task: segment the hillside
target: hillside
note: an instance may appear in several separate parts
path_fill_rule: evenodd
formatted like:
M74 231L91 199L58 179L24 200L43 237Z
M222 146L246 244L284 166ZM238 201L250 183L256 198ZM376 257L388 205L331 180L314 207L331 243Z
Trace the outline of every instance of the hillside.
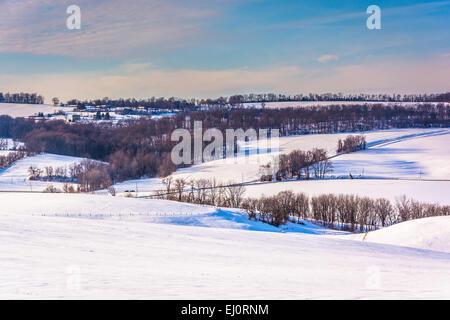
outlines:
M450 253L450 216L444 216L442 217L436 217L426 218L408 221L401 223L382 229L365 234L351 235L350 238L360 240L367 242L379 243L418 248L423 249L439 251Z
M271 161L277 153L288 153L296 149L309 150L316 146L327 149L330 155L334 154L339 139L345 138L348 134L325 134L284 137L280 137L280 151L269 154L265 153L250 156L246 158L241 155L236 158L212 161L180 170L173 174L174 178L196 179L207 178L214 178L225 183L230 181L241 182L255 181L256 183L246 186L246 197L259 197L263 195L272 195L284 190L307 193L313 195L328 193L356 194L373 198L383 197L393 201L403 195L425 202L446 204L450 203L446 190L450 191L450 181L423 181L427 179L441 180L450 179L450 154L448 153L447 142L450 131L446 129L392 129L394 130L376 131L364 133L368 142L368 150L336 156L331 159L335 167L331 180L289 181L265 183L257 183L259 165ZM140 195L146 195L155 190L164 189L160 178L151 178L123 182L114 185L118 192L135 191ZM366 178L349 180L349 172L356 178ZM256 147L248 145L243 150Z
M7 115L13 117L25 117L32 116L36 115L41 112L45 115L50 113L54 113L59 108L52 105L42 104L26 104L4 103L0 103L0 115Z
M385 299L430 298L449 299L450 254L350 240L344 235L329 235L238 230L234 228L199 227L197 223L182 225L167 220L154 223L142 214L187 214L195 212L206 217L212 212L210 208L163 201L155 201L87 195L26 195L9 194L0 196L3 208L0 218L0 242L7 245L0 246L0 283L0 298L52 299L75 298L157 299L165 298L176 299L299 299L303 298L352 299L381 298ZM126 215L133 213L138 216L128 218L117 216L120 211ZM68 213L78 213L82 216L63 216ZM88 216L89 212L102 214ZM108 211L117 215L108 217Z
M333 175L337 175L348 176L350 172L356 177L360 175L366 178L395 178L418 179L450 179L450 151L448 144L450 133L450 129L444 129L440 130L431 130L427 133L420 135L415 135L371 146L366 150L342 155L333 159L334 169Z
M61 190L63 183L56 182L36 181L32 181L28 180L29 174L28 170L31 166L39 168L43 170L48 166L57 167L63 167L68 168L75 163L83 162L83 158L72 157L53 154L44 153L27 157L17 161L8 167L0 170L0 191L41 191L51 184Z
M260 176L258 171L260 166L273 161L273 157L281 153L285 154L295 150L302 150L307 151L316 148L321 148L326 149L330 157L335 155L339 139L344 139L350 134L361 134L359 133L342 133L338 134L318 134L284 137L279 138L279 150L274 150L268 154L263 148L261 154L252 154L245 157L245 150L255 150L262 147L254 144L250 144L244 145L241 152L237 157L211 161L180 170L175 173L173 177L183 177L191 179L208 178L215 177L219 180L226 182L230 180L237 182L258 180ZM391 129L393 130L374 131L364 132L369 147L384 143L407 140L414 137L429 136L433 134L444 133L448 134L450 132L446 129ZM349 174L343 168L337 175L341 173ZM364 164L361 162L359 168ZM263 141L262 146L266 147ZM425 148L424 152L428 152Z

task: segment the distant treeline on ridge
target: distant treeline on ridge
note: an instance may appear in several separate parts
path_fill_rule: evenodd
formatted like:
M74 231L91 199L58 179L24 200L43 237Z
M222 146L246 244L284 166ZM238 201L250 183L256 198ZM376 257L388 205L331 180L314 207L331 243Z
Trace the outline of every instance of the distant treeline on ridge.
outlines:
M0 92L0 103L7 103L28 104L43 104L44 102L44 97L35 93L22 93L24 92L18 93L5 93Z
M245 103L289 102L308 101L335 101L339 102L348 101L371 102L450 102L450 91L449 93L435 94L356 94L329 93L321 94L316 93L289 95L269 93L234 95L226 97L199 99L159 98L153 97L146 99L137 99L133 98L123 99L110 99L106 97L102 99L86 100L82 100L72 99L66 102L69 105L86 106L95 106L106 105L112 108L120 107L125 108L133 108L142 107L150 109L156 108L161 109L174 109L186 111L197 107L206 106L214 107L237 106L241 106Z

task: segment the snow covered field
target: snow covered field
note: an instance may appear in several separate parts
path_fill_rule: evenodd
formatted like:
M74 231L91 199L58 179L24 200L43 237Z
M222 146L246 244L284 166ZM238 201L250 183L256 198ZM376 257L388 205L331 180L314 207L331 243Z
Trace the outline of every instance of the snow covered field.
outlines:
M0 103L0 115L8 115L12 117L25 117L37 115L40 111L45 115L51 113L56 113L54 112L61 109L52 105L42 104L24 104L4 103Z
M26 298L61 299L67 298L166 299L387 299L450 299L450 216L410 221L363 235L355 235L322 228L307 222L303 225L290 223L279 228L250 220L239 209L225 209L160 200L113 197L107 194L40 194L5 192L0 194L0 299ZM450 179L448 144L450 129L398 129L364 133L370 145L368 150L331 158L336 167L335 176L353 174L357 177L364 167L364 176L377 179L338 179L248 184L245 196L257 197L287 190L315 195L327 193L345 193L393 200L402 195L421 201L450 205L450 181L405 180L410 179ZM222 181L252 181L258 178L257 158L262 165L279 152L287 153L296 149L308 150L320 146L333 155L339 139L345 138L349 134L291 136L280 139L280 149L268 154L252 155L254 163L240 155L230 163L225 160L213 161L179 171L173 176L191 179L214 177ZM28 167L67 167L84 159L50 154L40 154L23 159L0 171L0 191L39 191L52 184L61 189L61 184L28 180ZM161 179L142 179L116 184L118 192L134 191L140 194L162 188Z
M258 172L259 166L272 161L275 156L281 153L288 153L294 150L311 150L315 148L322 148L328 151L329 156L336 154L338 139L345 139L350 133L341 133L339 134L321 134L284 137L279 138L279 151L276 150L270 153L254 154L248 156L240 155L234 158L224 159L207 162L177 171L173 176L191 179L210 178L214 177L225 182L232 180L236 182L246 182L256 180L260 177ZM450 135L450 129L393 129L382 131L372 131L364 133L369 147L385 142L384 147L391 146L391 150L385 148L385 154L380 158L380 162L384 160L384 155L397 151L397 155L403 154L402 160L409 157L408 151L412 153L413 160L415 160L413 152L416 152L416 158L426 156L429 160L429 165L433 166L438 162L444 162L449 159L450 155L445 145ZM349 160L338 167L337 175L342 174L348 175L348 167L354 167L352 157L358 153L348 155ZM392 155L385 162L390 164L392 170L402 170L403 163L396 162ZM365 165L373 167L373 172L379 168L371 162L364 163L365 159L355 164L360 171ZM377 147L366 153L375 154L374 158L366 160L374 162L378 158L374 151L381 149ZM419 172L409 170L410 177L418 177ZM447 165L442 169L450 175L450 169ZM406 141L402 145L395 142ZM332 160L334 162L342 158L340 157ZM257 147L250 144L250 148ZM412 160L410 166L415 165ZM393 149L398 145L397 149Z
M422 179L450 179L450 129L443 129L441 130L433 130L428 134L414 136L384 143L359 152L342 155L332 160L334 167L333 175L341 175L348 176L350 172L354 176L361 175L365 177L370 177Z
M259 197L263 195L272 195L284 190L290 190L296 192L303 192L313 195L328 193L340 194L338 193L356 194L373 198L385 197L393 201L398 197L404 195L424 202L450 204L450 181L412 181L395 180L399 178L408 179L450 179L450 155L448 145L450 134L450 129L394 129L382 131L375 131L364 133L368 142L369 150L337 156L331 159L336 169L332 174L335 178L341 176L348 178L350 172L356 179L361 175L365 178L377 178L363 180L335 179L316 181L292 181L256 184L247 186L245 195L251 197ZM268 163L278 151L269 154L265 153L246 157L240 156L233 159L227 159L212 161L177 171L173 176L189 179L214 178L225 183L231 181L240 182L257 181L258 177L259 164ZM288 153L296 149L309 150L315 147L325 148L331 155L335 154L335 150L339 139L344 139L348 134L339 134L311 135L280 138L280 153ZM118 192L137 191L139 195L145 195L152 191L164 189L160 178L127 181L114 185ZM388 178L393 180L383 180L379 178Z
M435 217L413 220L395 225L366 234L351 235L349 238L361 240L367 242L381 243L425 249L445 252L450 253L450 216L443 216L439 217Z
M28 194L1 194L0 199L2 206L0 217L0 299L39 298L61 299L65 298L170 299L264 299L339 298L360 299L373 298L388 299L427 298L450 299L450 253L431 251L348 239L353 236L306 231L320 231L319 227L308 227L292 232L266 232L262 224L252 222L250 232L238 212L216 215L214 209L171 202L108 197L96 195ZM199 219L186 219L191 212L209 219L209 227L202 226ZM156 213L166 216L166 220L148 220ZM173 219L185 219L183 224L169 219L174 211L179 215ZM76 217L63 214L84 213ZM430 231L431 225L424 230L417 235ZM442 251L448 251L448 240ZM448 236L437 239L446 242ZM442 226L442 221L432 222ZM122 212L128 216L116 216ZM43 209L48 215L42 216Z

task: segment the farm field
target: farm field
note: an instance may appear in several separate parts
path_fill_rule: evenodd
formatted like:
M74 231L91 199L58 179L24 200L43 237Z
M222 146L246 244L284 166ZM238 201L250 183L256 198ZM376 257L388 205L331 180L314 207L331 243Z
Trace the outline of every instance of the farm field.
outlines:
M174 179L178 178L191 179L214 178L224 183L231 181L238 182L253 182L246 186L246 196L252 197L269 196L284 190L307 193L311 195L326 193L338 193L356 194L373 198L384 197L394 201L397 197L405 195L427 202L449 204L450 181L426 181L430 180L450 180L450 157L447 141L450 133L449 129L393 129L395 130L377 131L364 133L368 142L368 150L340 155L331 158L335 170L326 180L291 181L259 183L259 165L269 162L279 153L288 153L296 149L309 150L316 146L324 148L333 156L339 139L343 139L349 134L311 135L280 138L280 149L271 153L254 154L247 157L241 155L232 159L224 159L207 162L180 170L173 174ZM116 190L120 193L132 191L142 196L150 194L154 191L165 189L160 178L149 178L122 182L115 185ZM351 173L355 179L348 179ZM249 145L248 149L256 147Z
M61 108L46 104L26 104L4 103L0 103L0 115L7 115L13 117L27 117L36 115L41 112L45 115L47 114L56 113L54 112L61 109Z
M270 196L284 190L306 193L312 195L327 193L337 193L356 194L373 198L384 197L392 200L403 195L425 202L449 204L450 181L427 181L431 180L450 180L449 154L446 140L450 132L448 129L400 129L365 133L369 148L363 151L340 155L331 159L334 166L334 171L329 179L323 180L271 182L267 183L258 183L258 160L261 164L271 161L273 156L280 152L287 153L297 149L310 150L315 144L324 147L332 154L338 139L346 138L347 134L297 136L280 138L280 150L269 154L255 154L248 157L240 156L233 159L225 159L208 162L177 171L173 176L175 179L181 177L187 179L214 178L225 183L230 181L239 182L254 182L246 186L246 197ZM47 166L68 168L72 164L82 162L82 158L48 154L39 154L18 161L9 167L0 171L0 191L42 191L50 184L61 190L63 184L58 182L32 181L28 180L30 166L36 166L43 169ZM164 187L160 178L149 178L126 181L118 183L114 186L119 195L131 194L141 196L152 194L155 190L162 190ZM350 172L355 179L348 179ZM97 193L107 194L106 190Z
M51 184L57 188L62 189L63 183L59 182L37 181L33 181L29 180L29 174L28 170L31 166L39 168L43 170L48 166L69 168L71 165L82 162L83 158L72 157L45 153L43 154L39 154L27 157L17 161L8 167L0 170L0 191L41 191Z
M302 150L307 151L316 148L324 148L330 156L336 155L336 150L339 139L344 139L353 133L341 133L339 134L319 134L285 137L279 138L279 150L268 153L244 155L245 149L236 157L207 162L177 171L173 176L190 179L209 178L215 178L224 182L232 181L239 182L259 180L259 166L271 162L275 156L281 153L288 153L295 150ZM446 139L450 133L449 129L392 129L394 130L374 131L364 132L370 150L364 154L373 154L382 147L377 146L383 143L385 148L398 146L397 154L403 153L403 158L414 157L428 156L428 159L434 155L435 161L445 161L446 157L442 158L442 153L450 155L445 147ZM348 168L353 167L360 172L364 166L371 166L374 159L363 159L355 165L352 157L358 157L360 153L340 156L331 160L336 163L337 171L331 175L348 175ZM405 177L400 174L403 167L401 163L388 159L394 173L387 177ZM409 177L419 177L419 169L415 171L409 170ZM255 150L258 146L252 145L247 145L248 150ZM446 165L443 169L450 177L450 169ZM376 163L372 167L374 172L378 169ZM389 155L389 149L383 149L386 150L385 154ZM412 151L412 146L418 146ZM379 157L381 162L385 157ZM414 165L412 160L410 166Z
M450 148L448 147L450 138L450 130L445 129L432 131L428 134L412 136L392 141L388 141L358 152L341 155L333 159L334 169L333 175L338 175L347 176L351 173L355 176L361 176L367 178L390 178L450 180Z
M156 300L145 313L171 319L259 318L286 319L280 313L304 315L304 300L450 300L450 56L449 27L450 0L361 2L279 1L84 0L79 2L20 0L0 2L0 300ZM343 308L328 308L331 313L346 313ZM274 300L294 300L277 306Z
M9 245L0 247L0 299L95 299L99 296L116 299L136 299L144 297L150 299L242 299L251 297L257 299L370 299L421 298L450 299L450 291L447 284L450 278L449 216L409 221L365 234L356 234L323 228L304 220L299 224L290 222L279 227L248 219L243 210L189 204L170 201L129 198L124 195L143 196L163 187L160 178L127 181L114 185L119 196L113 197L106 191L89 194L15 193L14 191L41 191L50 184L62 189L62 183L28 180L28 167L69 166L84 159L51 154L39 154L18 161L0 172L0 190L8 192L0 192L0 241ZM259 197L289 190L313 195L346 193L375 198L383 197L393 201L403 195L424 202L450 205L447 158L448 152L445 141L448 137L448 129L398 129L365 133L369 150L332 157L336 170L328 179L322 180L249 183L246 187L245 197ZM178 171L173 176L191 178L217 177L227 181L240 175L246 181L257 180L257 166L246 163L241 153L231 165L214 161ZM296 149L308 150L316 146L326 148L332 154L339 139L345 138L347 134L313 135L281 138L280 149L268 154L253 155L263 162L279 152L286 153ZM416 167L421 167L421 179L416 178ZM355 172L355 179L342 178L350 173ZM359 179L358 172L362 165L366 169ZM248 144L243 150L256 147Z
M215 217L212 208L163 201L116 198L94 195L20 195L12 194L0 195L3 209L0 219L0 240L9 246L0 246L0 299L64 299L96 298L133 299L139 298L162 299L241 299L251 297L255 299L292 299L311 298L315 299L420 298L449 299L448 283L450 276L450 256L447 242L439 244L442 251L432 251L389 244L379 244L353 239L349 235L321 232L319 227L299 229L295 232L284 232L280 229L267 232L266 225L254 222L252 229L246 228L247 221L239 218L239 212ZM429 222L442 228L449 223L449 219ZM186 220L182 215L196 212L197 219ZM207 228L199 222L200 215L211 222ZM184 223L170 220L175 210ZM156 213L168 216L163 220L152 220ZM433 243L435 247L446 238L440 238ZM44 217L42 210L49 214Z
M350 235L349 238L367 242L390 244L411 247L440 251L450 253L450 231L450 217L435 217L412 220L372 232L365 234Z

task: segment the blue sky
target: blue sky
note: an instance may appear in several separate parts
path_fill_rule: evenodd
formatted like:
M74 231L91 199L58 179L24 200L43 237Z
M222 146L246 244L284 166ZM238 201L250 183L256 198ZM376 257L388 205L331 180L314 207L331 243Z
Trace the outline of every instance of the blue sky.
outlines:
M82 0L1 0L0 5L0 91L29 91L43 93L48 101L53 96L68 98L177 96L182 97L211 97L241 93L269 91L287 93L329 92L396 92L403 93L450 91L450 1L367 1L235 0L98 0L94 1ZM81 30L68 30L64 24L67 18L66 7L76 3L81 9ZM375 4L381 8L381 30L366 29L367 7Z

